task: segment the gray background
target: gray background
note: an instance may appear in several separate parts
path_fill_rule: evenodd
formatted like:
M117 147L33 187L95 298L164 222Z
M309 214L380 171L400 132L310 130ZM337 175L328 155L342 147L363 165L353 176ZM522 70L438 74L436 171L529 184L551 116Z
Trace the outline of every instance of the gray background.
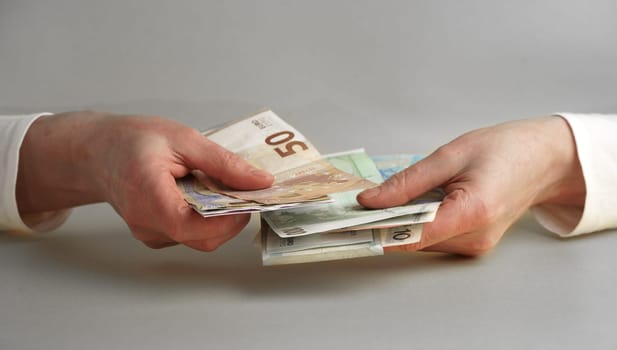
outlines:
M371 1L32 1L0 0L0 114L89 108L115 112L164 115L201 129L251 114L268 106L304 133L325 153L363 147L371 154L406 152L426 153L467 130L512 119L563 111L582 112L617 112L617 1ZM64 227L49 235L26 238L0 236L0 349L212 348L216 349L323 348L466 348L511 349L527 348L616 349L617 234L604 233L568 240L556 239L527 216L512 229L493 253L475 260L435 254L404 254L330 263L263 268L251 240L257 224L255 220L238 238L210 255L180 247L151 251L132 238L121 219L106 204L78 208Z

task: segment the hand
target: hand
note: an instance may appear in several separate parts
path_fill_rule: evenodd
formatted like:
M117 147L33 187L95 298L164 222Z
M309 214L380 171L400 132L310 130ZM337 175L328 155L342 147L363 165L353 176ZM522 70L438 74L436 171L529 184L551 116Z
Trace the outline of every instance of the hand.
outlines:
M151 248L160 248L180 243L199 250L212 251L241 231L250 218L249 214L216 217L205 219L189 207L175 183L175 179L186 175L193 170L200 170L231 187L244 190L265 188L272 184L274 178L269 173L255 169L239 157L205 138L196 130L170 120L154 117L111 115L93 112L75 112L40 118L29 129L21 149L17 189L18 206L21 214L56 210L95 202L108 202L124 219L135 237Z
M509 227L531 206L539 204L555 204L583 207L585 195L585 185L572 134L566 121L555 116L506 123L470 132L441 147L431 155L391 178L380 186L360 193L357 200L368 208L380 208L401 205L435 187L442 187L446 194L433 223L424 224L422 238L419 243L390 249L411 251L420 250L454 253L473 256L485 253L495 246Z

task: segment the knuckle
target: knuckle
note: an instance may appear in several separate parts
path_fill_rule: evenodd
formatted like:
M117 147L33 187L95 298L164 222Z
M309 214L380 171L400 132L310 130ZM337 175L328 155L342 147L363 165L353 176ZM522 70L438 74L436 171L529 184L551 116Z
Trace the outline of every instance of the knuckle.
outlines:
M497 245L498 241L494 236L490 235L482 235L479 239L472 241L467 248L467 251L465 255L472 256L479 256L484 255L489 252Z
M200 141L207 140L201 133L200 131L194 128L187 127L185 129L188 136L189 137L191 137L200 140Z
M384 185L391 196L400 200L408 200L416 197L421 194L419 185L426 176L426 170L422 163L417 163L393 175Z
M476 219L476 227L489 227L498 221L499 215L498 204L494 203L491 203L485 199L480 199L475 201L474 215Z
M406 178L406 174L409 170L405 170L405 171L394 174L388 181L388 185L395 188L399 188L404 187L407 182Z
M398 196L407 196L408 185L412 182L408 179L413 175L413 171L411 168L404 171L395 174L389 179L385 185L386 186L386 190L390 192L394 192Z
M441 161L451 161L451 160L460 158L461 153L461 149L460 148L455 146L450 143L438 147L433 154L435 157Z
M193 144L200 145L204 144L207 146L211 146L216 145L215 143L209 140L205 137L203 136L199 130L192 128L183 128L182 132L180 133L186 140L190 140Z
M196 249L210 251L215 249L219 246L213 242L213 238L228 235L235 232L239 232L242 227L238 228L234 219L228 216L221 216L206 219L198 225L192 224L180 219L172 219L168 220L165 229L165 234L171 239L176 242L192 246L197 245ZM185 217L179 215L176 217Z
M228 169L232 169L240 166L242 162L242 160L239 156L232 152L222 149L219 153L220 163L223 168Z
M170 221L165 227L165 234L171 239L176 242L183 242L187 238L184 230L182 230L179 224L173 221Z
M131 228L131 232L134 238L142 242L145 242L153 240L151 236L140 231L135 229Z
M139 231L140 223L140 216L132 210L128 210L123 212L122 211L121 215L123 219L132 232L135 233Z
M216 250L220 247L220 244L215 244L209 241L204 241L203 246L203 250L207 252L212 252Z
M212 252L216 250L221 244L214 242L211 240L192 240L194 241L190 241L184 242L184 244L195 249L207 252Z

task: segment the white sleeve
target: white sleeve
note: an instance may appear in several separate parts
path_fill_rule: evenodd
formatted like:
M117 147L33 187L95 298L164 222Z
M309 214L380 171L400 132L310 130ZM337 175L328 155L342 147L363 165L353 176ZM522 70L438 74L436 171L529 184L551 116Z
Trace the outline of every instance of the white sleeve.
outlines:
M18 211L16 199L16 186L20 148L27 131L31 124L40 117L49 114L47 113L17 116L0 116L0 231L21 232L27 233L34 231L47 231L55 228L59 226L65 221L71 210L56 211L40 213L21 217Z
M537 220L548 229L562 236L572 236L606 229L617 228L617 115L581 114L558 114L568 122L573 133L586 187L586 195L584 208L572 207L557 205L538 205L531 209Z

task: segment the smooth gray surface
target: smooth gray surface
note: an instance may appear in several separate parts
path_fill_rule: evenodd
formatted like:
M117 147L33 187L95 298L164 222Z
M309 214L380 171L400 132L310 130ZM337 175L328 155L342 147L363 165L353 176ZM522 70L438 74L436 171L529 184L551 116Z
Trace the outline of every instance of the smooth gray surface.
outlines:
M426 153L466 130L507 120L561 111L617 112L617 3L613 1L380 1L362 3L354 1L34 1L0 0L0 113L70 110L88 108L118 112L160 114L202 129L270 107L309 137L324 153L362 147L372 154L405 152ZM251 241L256 222L233 241L210 255L179 247L153 252L133 239L119 217L105 204L77 209L64 227L46 236L27 238L0 236L0 349L189 349L351 348L616 349L617 234L611 232L566 240L556 239L527 217L514 227L493 253L479 259L465 259L435 254L407 254L319 264L263 268Z

